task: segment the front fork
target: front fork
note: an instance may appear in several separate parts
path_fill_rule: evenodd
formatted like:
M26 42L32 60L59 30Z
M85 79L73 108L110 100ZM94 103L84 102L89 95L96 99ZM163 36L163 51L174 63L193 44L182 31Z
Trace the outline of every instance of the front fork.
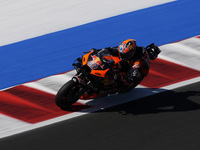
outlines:
M72 79L73 81L79 85L82 90L80 90L80 95L82 96L84 92L88 91L88 90L93 93L95 93L98 89L94 87L92 82L89 80L88 81L84 79L83 80L83 76L82 78L80 74L79 75L75 75Z
M71 79L76 83L77 87L78 85L79 91L78 97L80 98L84 93L87 89L85 86L81 84L80 80L81 79L77 77L79 76L75 76Z

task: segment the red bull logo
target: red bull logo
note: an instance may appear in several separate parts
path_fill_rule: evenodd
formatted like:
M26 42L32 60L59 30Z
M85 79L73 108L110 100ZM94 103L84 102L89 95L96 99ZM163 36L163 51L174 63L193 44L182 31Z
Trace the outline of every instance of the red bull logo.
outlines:
M91 56L93 60L93 62L100 66L102 66L102 62L101 62L100 58L94 55L95 56Z

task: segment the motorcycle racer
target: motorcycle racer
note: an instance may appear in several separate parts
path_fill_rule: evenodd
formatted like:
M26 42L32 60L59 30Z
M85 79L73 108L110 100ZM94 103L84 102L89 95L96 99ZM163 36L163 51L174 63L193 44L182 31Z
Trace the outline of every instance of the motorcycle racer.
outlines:
M76 74L67 82L60 88L56 95L55 99L56 105L63 109L67 108L75 103L79 99L91 99L109 95L128 91L134 88L142 81L144 77L148 75L150 66L150 60L156 59L161 50L153 43L146 47L147 48L137 46L135 39L127 39L119 44L119 46L113 47L109 47L102 49L92 49L80 57L77 58L72 65L76 69Z
M119 46L113 47L108 47L104 49L106 49L114 56L115 56L119 57L122 61L118 64L118 67L120 71L120 73L114 73L114 76L115 80L118 80L124 83L122 84L125 85L129 87L134 87L140 83L144 77L148 75L150 66L150 59L153 60L155 60L160 52L161 52L159 48L153 43L147 46L146 48L137 46L136 41L137 40L131 39L127 39L119 44ZM94 50L96 49L91 49Z

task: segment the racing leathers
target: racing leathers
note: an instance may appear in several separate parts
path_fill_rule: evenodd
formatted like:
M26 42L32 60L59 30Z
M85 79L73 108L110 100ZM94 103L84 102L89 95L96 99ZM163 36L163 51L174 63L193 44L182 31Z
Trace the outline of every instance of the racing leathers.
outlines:
M130 60L126 61L122 61L118 64L118 68L120 73L114 74L114 78L124 83L122 84L125 85L129 87L134 87L138 85L142 80L144 77L148 75L150 66L150 59L152 60L156 59L159 53L160 53L160 49L153 43L149 45L146 48L137 46L136 48L136 52L135 53ZM111 55L119 57L118 48L118 46L114 47L108 47L104 49L107 49L111 54Z
M124 85L129 86L129 87L133 86L135 87L144 77L148 75L149 71L150 63L149 59L150 61L149 55L147 51L144 47L137 47L134 55L130 60L126 61L121 61L118 65L119 71L120 69L120 74L116 74L115 77L118 80L122 81ZM112 55L120 57L119 56L118 51L118 47L111 47L107 48L111 54Z
M117 73L113 72L113 78L119 82L117 83L121 83L122 91L125 90L125 91L128 89L136 86L142 81L144 77L148 75L150 66L150 59L152 60L156 59L159 53L160 53L160 49L153 43L146 47L147 48L137 46L135 54L127 61L122 61L118 63L118 65L117 69L118 69ZM111 55L119 57L118 46L114 47L111 47L103 48L106 49L111 53ZM112 92L110 91L103 91L103 90L99 92L103 94L110 93ZM89 51L96 51L100 52L102 49L94 49L94 48ZM96 86L98 85L97 83Z

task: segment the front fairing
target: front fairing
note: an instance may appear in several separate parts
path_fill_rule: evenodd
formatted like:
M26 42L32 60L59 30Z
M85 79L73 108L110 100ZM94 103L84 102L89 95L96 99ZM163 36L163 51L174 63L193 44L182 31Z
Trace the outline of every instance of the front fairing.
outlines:
M120 61L120 59L116 57L113 57L108 50L104 49L102 50L98 52L99 51L94 51L91 53L89 53L83 56L83 64L88 66L91 70L91 74L96 75L94 76L105 77L105 74L112 68Z

